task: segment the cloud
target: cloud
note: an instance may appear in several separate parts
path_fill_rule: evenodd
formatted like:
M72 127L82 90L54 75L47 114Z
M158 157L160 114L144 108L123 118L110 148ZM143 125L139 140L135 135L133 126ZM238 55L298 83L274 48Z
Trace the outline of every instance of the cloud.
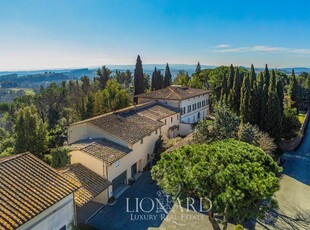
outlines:
M251 53L249 52L256 53L286 53L297 54L310 55L310 49L300 49L292 48L280 47L266 46L262 45L243 47L236 47L231 48L230 46L225 48L225 46L223 49L222 45L218 45L213 51L217 53Z
M220 49L228 48L231 46L228 44L220 44L214 47Z

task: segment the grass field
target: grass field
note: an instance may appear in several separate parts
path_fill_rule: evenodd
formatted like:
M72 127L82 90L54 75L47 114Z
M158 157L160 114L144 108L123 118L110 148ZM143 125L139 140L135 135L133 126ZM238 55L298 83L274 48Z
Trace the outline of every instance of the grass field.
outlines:
M15 91L14 90L18 91L19 90L23 90L25 93L25 95L35 95L35 91L34 93L33 89L27 88L6 88L6 89L11 90Z

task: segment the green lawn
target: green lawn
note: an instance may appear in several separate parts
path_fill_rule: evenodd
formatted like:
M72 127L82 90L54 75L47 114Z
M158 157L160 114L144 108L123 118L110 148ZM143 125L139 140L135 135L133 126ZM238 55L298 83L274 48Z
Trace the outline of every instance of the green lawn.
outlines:
M33 89L27 88L7 88L10 90L16 90L14 91L23 90L25 93L25 95L35 95L35 93Z
M24 90L25 94L26 95L35 95L35 92L31 89L26 89Z

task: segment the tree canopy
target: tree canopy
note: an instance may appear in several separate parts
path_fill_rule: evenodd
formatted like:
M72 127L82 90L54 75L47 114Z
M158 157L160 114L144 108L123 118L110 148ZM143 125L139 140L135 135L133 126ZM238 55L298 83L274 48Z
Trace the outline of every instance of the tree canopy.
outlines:
M273 160L259 148L249 144L231 139L214 142L208 145L200 145L184 146L172 152L164 154L152 170L152 178L156 180L158 185L175 198L183 199L189 196L206 197L212 201L212 209L207 213L214 229L220 229L217 220L214 216L215 212L223 216L223 230L227 224L228 219L233 219L239 223L244 220L257 215L263 202L267 199L271 199L273 195L279 188L279 174L281 170Z

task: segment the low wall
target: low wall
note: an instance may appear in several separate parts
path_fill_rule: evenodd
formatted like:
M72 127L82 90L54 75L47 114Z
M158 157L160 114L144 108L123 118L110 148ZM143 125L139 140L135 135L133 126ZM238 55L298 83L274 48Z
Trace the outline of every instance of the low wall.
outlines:
M192 129L192 124L186 123L184 123L180 122L179 127L179 134L182 136L186 136L190 134L193 130Z
M292 140L288 140L282 141L279 143L279 147L284 151L292 151L298 147L302 140L309 120L310 115L310 111L308 108L308 110L301 128L300 131L301 134L293 139Z

